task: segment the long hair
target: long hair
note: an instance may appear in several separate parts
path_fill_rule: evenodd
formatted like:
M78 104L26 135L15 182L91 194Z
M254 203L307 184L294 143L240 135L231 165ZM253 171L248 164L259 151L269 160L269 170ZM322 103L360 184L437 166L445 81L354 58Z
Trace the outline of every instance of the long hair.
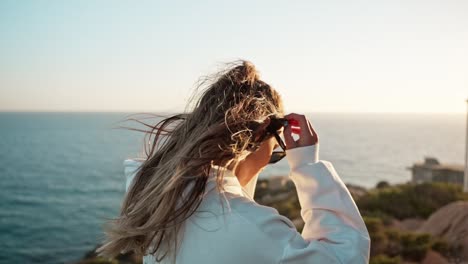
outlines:
M201 203L212 164L224 167L235 165L257 149L261 143L256 141L255 135L268 116L284 116L281 96L270 86L261 80L255 67L250 61L239 60L225 64L225 68L214 74L203 77L199 80L195 93L202 91L199 98L191 97L190 103L184 112L167 117L153 126L142 122L151 131L144 131L155 137L149 151L145 150L147 157L140 166L124 198L119 216L107 222L105 226L106 242L96 250L99 256L112 258L121 253L132 251L137 255L154 254L159 261L172 251L174 259L178 248L178 233L184 221L192 215ZM218 189L224 189L220 185L223 175L219 170L216 175Z

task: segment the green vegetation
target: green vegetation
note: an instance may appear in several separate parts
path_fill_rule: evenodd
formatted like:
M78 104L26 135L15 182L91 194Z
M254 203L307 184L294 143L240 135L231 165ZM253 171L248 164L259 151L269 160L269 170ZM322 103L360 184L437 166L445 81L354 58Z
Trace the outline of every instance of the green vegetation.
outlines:
M373 217L364 217L365 222L371 237L371 256L379 257L379 263L388 263L386 261L394 261L389 263L397 263L397 257L401 257L406 260L415 261L419 261L423 260L427 252L432 249L441 249L433 246L442 243L428 234L422 234L402 231L392 228L386 227L381 219ZM442 250L441 254L445 254L446 252Z
M468 195L462 191L461 186L452 184L444 183L402 184L393 186L383 183L378 183L375 189L371 190L364 195L355 200L363 216L371 238L371 263L399 263L404 260L417 262L423 260L429 250L435 251L448 258L456 256L460 250L459 245L450 245L445 241L435 238L428 234L424 234L405 231L401 231L391 226L392 221L395 219L401 220L407 218L427 218L438 209L452 202L460 200L468 200Z
M401 263L401 259L399 256L395 257L392 258L385 255L377 255L370 260L370 264L399 264Z
M444 183L405 184L383 187L385 185L379 183L380 187L370 191L365 195L358 198L356 202L361 211L362 215L371 216L379 215L383 218L393 217L397 219L414 218L427 218L435 211L443 206L455 201L462 200L468 200L468 195L462 191L461 186L452 184Z

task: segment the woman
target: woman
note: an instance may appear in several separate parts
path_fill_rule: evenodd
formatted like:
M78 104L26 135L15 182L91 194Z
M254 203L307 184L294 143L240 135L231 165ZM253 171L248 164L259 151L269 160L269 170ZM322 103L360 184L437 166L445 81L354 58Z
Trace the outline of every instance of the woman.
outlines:
M367 263L369 258L370 240L366 227L350 194L330 162L319 159L319 145L318 136L308 119L303 115L292 113L285 116L281 97L271 86L261 80L253 64L247 61L236 61L225 70L202 82L208 86L194 106L187 113L166 118L152 128L157 132L150 152L145 160L128 159L124 161L128 190L121 209L120 216L109 223L106 243L96 251L99 255L109 257L130 251L143 255L144 263L280 263L284 264L313 263ZM257 204L253 198L258 175L267 164L276 162L283 157L287 158L291 170L289 176L296 186L301 209L301 215L305 223L302 233L298 233L293 223L273 208ZM284 151L274 151L280 145Z

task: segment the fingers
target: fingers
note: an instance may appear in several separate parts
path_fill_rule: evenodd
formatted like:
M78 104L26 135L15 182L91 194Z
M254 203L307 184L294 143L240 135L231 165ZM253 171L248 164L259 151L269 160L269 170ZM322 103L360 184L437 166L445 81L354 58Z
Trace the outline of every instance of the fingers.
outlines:
M291 119L291 118L295 120L299 123L300 131L298 131L301 138L306 138L312 134L312 132L308 124L308 122L305 116L303 115L298 114L294 113L292 113L285 116L286 118Z
M291 126L287 126L288 130L286 134L286 127L285 129L285 140L286 142L286 137L290 137L287 140L292 144L288 145L292 147L289 148L312 145L316 144L318 141L318 136L317 134L308 120L304 115L293 113L291 113L287 115L286 114L285 118L292 119L296 120L299 124L300 129L299 138L296 142L292 137L291 132L293 132Z
M314 144L318 142L318 135L315 131L313 127L309 121L310 120L307 120L308 126L311 131L312 131L312 135L313 143Z
M285 127L283 131L283 134L286 146L286 149L290 149L296 147L296 143L292 135L292 129L289 125Z
M292 133L297 134L299 135L300 133L300 128L296 127L292 127Z

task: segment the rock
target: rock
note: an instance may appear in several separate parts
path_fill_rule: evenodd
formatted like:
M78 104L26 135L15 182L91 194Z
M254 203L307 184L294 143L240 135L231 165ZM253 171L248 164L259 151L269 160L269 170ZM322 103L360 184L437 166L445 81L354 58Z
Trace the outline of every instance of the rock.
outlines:
M426 255L424 259L422 260L421 264L449 264L450 262L448 260L438 253L434 251L430 250Z
M409 218L402 220L392 219L392 221L391 226L396 228L400 230L407 231L417 231L425 222L425 220L424 219L416 218Z
M463 259L468 259L468 201L458 201L449 204L441 208L432 214L429 218L417 231L420 232L428 233L434 236L440 237L447 241L449 244L460 245L462 248L460 257Z

